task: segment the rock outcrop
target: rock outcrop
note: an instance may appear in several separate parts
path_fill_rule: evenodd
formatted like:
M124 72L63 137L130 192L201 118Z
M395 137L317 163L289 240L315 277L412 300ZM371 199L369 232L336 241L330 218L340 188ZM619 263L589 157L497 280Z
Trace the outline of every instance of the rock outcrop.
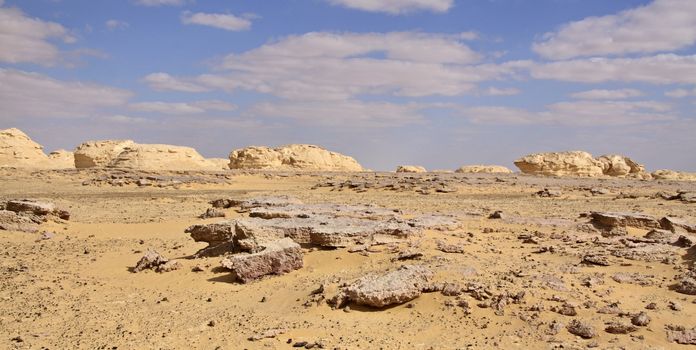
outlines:
M323 171L345 171L349 172L358 171L363 171L362 166L353 158L312 145L295 144L277 148L261 147L254 146L236 150L230 153L229 157L230 161L229 166L232 169L252 169L275 170Z
M467 166L463 166L459 168L454 172L458 173L512 173L512 171L506 167L497 165L469 165Z
M35 168L44 168L48 167L48 157L44 154L42 146L32 140L24 133L20 130L15 128L0 130L0 167Z
M421 166L407 165L402 165L397 167L396 172L399 173L424 173L428 171L423 167Z
M51 152L48 156L48 160L50 168L55 169L68 169L75 168L75 163L74 156L73 152L62 149Z
M195 149L188 147L159 144L138 144L130 140L107 140L103 141L89 141L78 146L74 153L75 168L112 168L146 170L154 171L163 170L220 170L220 164L202 157Z
M207 160L215 165L216 170L229 170L229 159L223 158L208 158Z
M596 159L589 153L581 151L538 153L525 156L515 161L515 165L525 174L553 176L599 177L604 175L614 177L628 177L642 179L651 179L652 177L649 173L645 172L644 166L627 157L619 155L605 155Z
M133 145L136 143L131 140L105 140L103 141L88 141L83 143L76 148L74 152L75 163L75 167L79 169L86 168L101 168L110 165L113 160L118 157L125 148Z
M572 151L568 152L563 152L541 153L528 155L517 160L513 163L524 173L529 174L551 176L581 176L594 177L603 175L603 164L597 160L589 153L580 151Z
M421 295L428 286L430 279L434 274L427 267L412 265L405 265L396 270L383 274L370 274L359 279L341 290L339 294L330 301L334 307L340 308L346 304L351 302L362 305L378 308L382 308L386 306L405 303L414 299Z
M665 169L655 171L651 174L653 179L660 180L665 180L686 181L696 181L696 173L681 172Z
M286 238L264 244L263 249L255 253L249 254L236 254L223 259L221 263L223 267L231 271L235 279L243 283L247 283L267 275L281 275L302 268L303 264L303 256L301 246L289 238Z

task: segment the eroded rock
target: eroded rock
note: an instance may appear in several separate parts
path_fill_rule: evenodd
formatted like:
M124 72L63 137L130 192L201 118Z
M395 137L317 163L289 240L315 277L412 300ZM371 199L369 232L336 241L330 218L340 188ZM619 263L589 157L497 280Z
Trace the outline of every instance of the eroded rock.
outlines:
M255 253L249 254L246 253L236 254L223 259L222 266L231 271L234 277L242 283L247 283L267 275L281 275L302 268L303 264L303 254L300 246L289 238L285 238L273 242L265 243L261 250Z
M380 274L370 274L361 278L342 289L340 293L332 299L333 306L339 308L350 302L377 308L382 308L386 306L405 303L414 299L421 295L433 274L428 268L422 266L412 265L405 265L394 271Z
M254 146L236 150L230 153L229 157L230 161L229 167L232 169L255 169L278 170L294 170L341 171L358 172L363 170L362 166L354 159L348 156L326 150L318 146L310 145L295 144L277 148L261 147Z

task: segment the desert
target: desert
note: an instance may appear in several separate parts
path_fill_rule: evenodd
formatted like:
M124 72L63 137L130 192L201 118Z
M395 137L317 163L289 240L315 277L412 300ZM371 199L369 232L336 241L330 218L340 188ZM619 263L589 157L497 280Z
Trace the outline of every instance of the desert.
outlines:
M333 349L588 348L672 349L695 344L696 276L694 253L696 238L696 182L649 175L642 166L627 167L616 176L589 154L573 152L526 156L537 166L527 172L403 172L335 171L326 159L343 162L345 158L315 154L322 149L313 145L301 159L306 168L289 168L274 157L253 161L247 169L191 170L191 158L178 152L158 152L137 162L112 161L127 158L118 154L99 166L67 169L59 163L52 168L25 166L29 156L44 160L33 140L21 138L28 146L16 145L15 160L4 160L0 172L0 231L2 262L0 338L4 348L322 348ZM538 175L539 170L560 172L561 176ZM148 162L169 167L154 170Z

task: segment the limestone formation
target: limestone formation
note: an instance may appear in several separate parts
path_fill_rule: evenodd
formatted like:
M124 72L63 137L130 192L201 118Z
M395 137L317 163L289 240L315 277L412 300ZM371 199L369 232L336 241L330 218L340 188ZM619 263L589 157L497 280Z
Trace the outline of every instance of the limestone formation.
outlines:
M230 270L235 278L244 284L267 275L280 275L302 268L303 264L301 247L289 238L285 238L270 243L266 243L261 251L251 254L238 254L227 257L221 262L222 266Z
M604 155L596 159L602 163L603 174L614 177L631 177L643 179L651 179L652 177L650 174L645 172L645 167L642 165L632 160L631 158L619 155Z
M44 154L42 146L32 140L24 133L20 130L15 128L0 130L0 167L33 168L44 168L48 167L48 157Z
M79 169L86 168L92 168L96 167L101 168L110 165L113 160L121 154L125 148L136 144L131 140L106 140L102 141L88 141L83 143L76 148L74 152L75 163L75 167Z
M399 173L424 173L428 171L423 167L421 166L407 165L402 165L397 167L396 172Z
M528 155L517 160L513 163L524 173L529 174L551 176L571 176L594 177L603 175L603 163L593 158L591 154L581 151L542 153Z
M111 161L107 166L111 168L140 169L138 170L218 170L216 164L204 158L194 149L189 147L175 146L159 144L133 144L123 148L122 152Z
M215 169L218 170L229 170L229 159L223 158L208 158L207 160L212 163L215 164Z
M512 171L506 167L497 165L469 165L467 166L463 166L459 168L454 172L458 173L512 173Z
M51 152L48 156L49 167L53 169L68 169L75 168L75 163L74 156L73 152L62 149Z
M652 173L653 179L660 180L665 180L686 181L696 181L696 173L681 172L665 169L661 169L663 170L658 170Z
M335 307L339 308L350 302L362 305L378 308L382 308L386 306L405 303L414 299L421 295L428 286L430 279L433 275L432 271L425 267L413 265L405 265L396 270L382 274L370 274L361 278L344 288L331 302Z
M276 170L319 171L363 171L362 166L354 159L348 156L326 150L318 146L298 144L294 144L277 148L261 147L253 146L236 150L230 153L229 157L230 161L229 166L232 169L253 169Z

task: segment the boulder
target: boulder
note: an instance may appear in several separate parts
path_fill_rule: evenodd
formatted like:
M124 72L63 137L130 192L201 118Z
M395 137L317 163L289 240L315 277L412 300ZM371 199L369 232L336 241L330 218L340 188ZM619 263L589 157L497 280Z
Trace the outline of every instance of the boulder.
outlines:
M0 210L0 230L12 231L25 232L37 232L39 228L39 223L34 220L30 217L11 211L5 210Z
M335 307L341 307L350 302L362 305L378 308L382 308L386 306L405 303L414 299L421 295L428 286L430 279L433 275L432 271L423 266L409 265L405 265L394 271L381 274L370 274L357 280L341 290L340 293L331 300Z
M626 227L633 227L645 229L652 229L661 228L662 226L658 220L654 217L649 215L638 213L601 212L592 212L590 215L592 224L598 229L604 232L608 236L618 236L626 234Z
M134 144L126 146L107 166L110 168L119 168L145 170L219 170L216 164L202 157L195 149L188 147L177 146L158 144Z
M152 270L160 273L173 271L181 268L181 264L177 261L168 259L164 257L154 250L149 249L144 255L137 263L135 267L133 268L133 272L137 273L146 270Z
M48 156L48 160L50 168L55 169L68 169L75 168L75 161L73 152L62 149L51 152Z
M552 176L570 176L593 177L602 176L604 167L603 163L593 158L591 154L581 151L538 153L525 156L515 161L515 165L525 174Z
M604 155L596 159L602 163L603 174L614 177L631 177L643 179L651 179L652 177L650 174L645 172L645 167L642 165L625 156L617 155Z
M696 173L680 172L672 170L663 169L655 171L651 174L653 179L660 180L665 180L686 181L696 181Z
M48 157L44 154L42 146L32 140L24 133L20 130L15 128L0 130L0 167L35 168L44 168L48 167Z
M244 284L267 275L281 275L302 268L303 264L303 256L301 247L288 238L287 238L264 244L263 249L258 252L250 254L243 253L232 255L222 260L222 266L230 270L235 278Z
M428 171L423 167L421 166L407 165L402 165L397 167L396 172L399 173L424 173Z
M115 158L119 156L124 149L135 144L135 142L131 140L106 140L102 141L90 141L83 143L76 148L74 152L75 167L79 169L85 168L104 167L108 166Z
M363 171L362 166L354 159L348 156L326 150L318 146L312 145L295 144L277 148L261 147L254 146L236 150L230 153L229 157L230 161L229 166L232 169L252 169L275 170L320 171Z
M512 173L512 171L506 167L497 165L469 165L467 166L463 166L459 168L454 172L458 173Z

